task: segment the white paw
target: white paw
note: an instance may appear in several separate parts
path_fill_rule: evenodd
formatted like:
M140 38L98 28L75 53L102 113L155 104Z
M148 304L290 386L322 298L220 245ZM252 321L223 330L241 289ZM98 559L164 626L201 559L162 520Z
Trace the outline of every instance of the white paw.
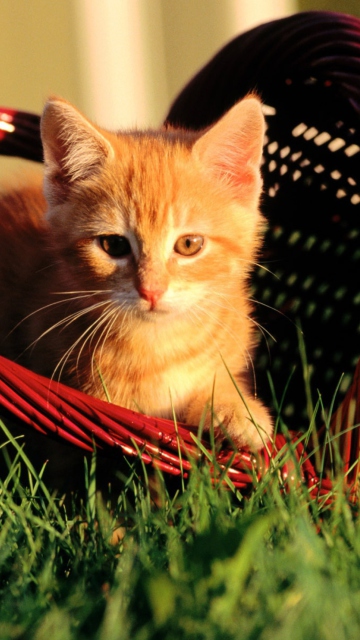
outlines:
M270 440L273 430L272 421L267 409L259 403L253 401L248 408L242 407L230 405L219 405L215 407L214 414L214 424L220 432L226 437L226 434L236 444L238 448L248 447L253 450L257 450L263 447Z

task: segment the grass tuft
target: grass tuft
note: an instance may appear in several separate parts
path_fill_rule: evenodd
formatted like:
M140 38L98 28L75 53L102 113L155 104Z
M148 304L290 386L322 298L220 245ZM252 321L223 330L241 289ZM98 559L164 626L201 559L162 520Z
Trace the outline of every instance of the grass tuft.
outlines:
M282 452L248 498L242 497L208 460L195 464L185 484L183 478L176 491L170 492L166 480L158 469L152 479L147 472L139 476L135 461L129 462L121 494L110 501L96 492L96 455L85 469L86 499L74 497L70 508L47 489L18 442L8 434L14 453L7 476L0 485L0 636L3 640L20 638L61 640L162 639L184 638L247 639L354 638L360 636L360 533L357 515L342 491L337 491L330 509L322 500L313 500L301 480L301 471L293 449ZM293 463L294 480L285 487L279 471L285 458ZM24 471L29 482L20 482L20 471ZM338 486L345 481L338 472ZM154 500L153 481L158 489ZM121 532L113 538L113 530Z
M309 414L309 428L293 444L281 415L285 394L278 400L273 399L278 412L276 427L287 437L286 445L271 461L268 470L258 478L254 472L254 490L244 495L234 486L228 474L232 459L224 469L216 461L216 439L210 434L210 454L201 444L202 426L194 440L203 454L202 458L190 459L191 471L170 482L155 466L151 472L141 460L141 450L137 459L122 460L118 494L109 486L108 492L100 494L97 488L97 454L84 463L84 484L80 493L64 498L53 493L43 480L44 469L36 470L27 456L21 439L14 439L6 424L0 423L8 443L1 450L5 468L0 485L0 640L157 640L273 640L334 640L347 640L360 637L360 525L356 501L347 495L338 438L330 433L330 418L325 414L320 395ZM333 485L332 493L314 498L304 480L297 449L300 442L307 448L312 443L320 477L330 472ZM327 465L313 434L318 415L325 418L325 441L331 465Z

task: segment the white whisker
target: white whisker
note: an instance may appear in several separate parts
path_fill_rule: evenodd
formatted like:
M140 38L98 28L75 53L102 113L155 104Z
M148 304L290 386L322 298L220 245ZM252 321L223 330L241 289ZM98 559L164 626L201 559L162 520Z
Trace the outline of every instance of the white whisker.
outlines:
M260 331L267 343L267 337L271 338L275 342L277 342L275 337L264 327L253 318L252 316L246 315L247 319L256 326L256 328ZM230 311L234 311L239 313L239 309L237 308L230 302L225 306L220 305L215 299L215 296L212 300L212 304L215 304L221 308L227 309ZM250 298L246 299L254 304L257 301ZM224 295L220 293L218 293L219 296L226 299ZM275 311L277 310L271 307L267 307ZM277 312L282 315L281 312ZM258 303L261 304L263 303ZM269 305L264 305L267 306Z
M42 339L52 331L59 328L59 327L66 328L74 322L83 316L89 313L102 306L110 304L108 300L96 303L84 309L79 310L65 317L58 321L40 334L26 349L27 350L33 347Z
M300 328L293 319L279 310L272 306L258 300L252 298L248 298L249 301L257 305L263 306L268 309L278 314L295 326L298 330Z
M54 292L50 295L68 295L77 294L75 297L67 298L50 303L39 308L30 313L20 320L13 328L8 335L9 335L19 327L22 323L26 321L33 316L44 311L56 306L67 303L72 303L75 301L85 299L94 295L104 293L112 292L112 290L105 290L97 291L96 290L92 291Z
M278 280L280 279L278 275L277 275L264 265L260 263L255 262L251 260L246 260L242 257L241 262L245 263L251 267L252 268L256 267L257 268L266 272Z
M61 377L66 363L71 355L75 349L84 338L86 336L87 336L85 341L80 351L82 352L88 339L89 339L89 334L92 335L94 329L100 322L101 324L102 315L98 318L88 326L63 355L57 364L52 374L52 378L54 378L56 372L59 370L59 378ZM112 301L108 301L101 303L104 305L113 305ZM78 365L79 357L78 353L77 362L77 367ZM98 304L92 306L100 306L100 302Z
M113 289L102 289L98 290L76 290L62 291L56 292L58 291L51 292L50 296L51 295L59 295L88 294L88 295L83 297L88 297L91 295L98 294L102 294L107 293L105 294L113 293Z
M106 344L108 338L114 324L119 317L119 312L121 309L117 305L110 309L105 313L106 319L105 317L106 322L105 326L102 330L94 348L91 363L92 376L95 377L94 370L94 365L95 361L94 354L97 352L100 342L102 342L98 356L98 367L101 372L101 363L104 345ZM119 334L122 332L118 332Z
M84 349L87 343L91 346L92 341L96 335L99 329L105 324L105 328L106 328L109 315L112 315L114 310L112 309L108 309L104 311L98 319L96 323L93 323L94 328L86 337L83 343L78 352L76 363L76 368L78 369L81 356ZM99 340L99 338L93 350L91 358L91 369L93 366L93 354L97 347ZM86 335L84 331L83 336ZM94 373L92 368L92 375Z

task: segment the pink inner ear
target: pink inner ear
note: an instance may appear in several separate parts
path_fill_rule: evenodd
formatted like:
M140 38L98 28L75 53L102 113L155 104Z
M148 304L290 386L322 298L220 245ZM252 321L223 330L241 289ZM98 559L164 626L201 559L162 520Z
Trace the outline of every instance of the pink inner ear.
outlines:
M226 178L233 186L237 186L241 184L248 184L254 181L258 173L258 166L254 158L253 150L251 147L251 141L244 141L242 136L237 134L239 133L235 131L233 136L223 140L222 143L215 145L211 148L207 158L215 174L222 179Z
M45 107L41 123L41 130L45 161L48 169L55 175L62 176L63 180L71 182L79 178L86 178L96 172L103 164L112 151L110 144L95 127L73 107L69 104L60 100L50 100Z
M255 98L248 98L235 105L225 116L198 140L194 147L193 153L197 156L206 170L230 189L235 197L242 200L246 204L258 200L261 184L260 169L264 132L264 120L259 101Z

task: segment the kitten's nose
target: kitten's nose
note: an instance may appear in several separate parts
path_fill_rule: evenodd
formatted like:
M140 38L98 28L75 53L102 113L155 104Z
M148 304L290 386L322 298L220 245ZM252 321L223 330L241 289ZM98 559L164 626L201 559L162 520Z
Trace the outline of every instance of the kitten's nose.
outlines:
M163 289L147 289L141 286L138 287L138 292L141 298L142 298L150 302L152 308L154 308L159 300L162 296L163 295L165 290Z

